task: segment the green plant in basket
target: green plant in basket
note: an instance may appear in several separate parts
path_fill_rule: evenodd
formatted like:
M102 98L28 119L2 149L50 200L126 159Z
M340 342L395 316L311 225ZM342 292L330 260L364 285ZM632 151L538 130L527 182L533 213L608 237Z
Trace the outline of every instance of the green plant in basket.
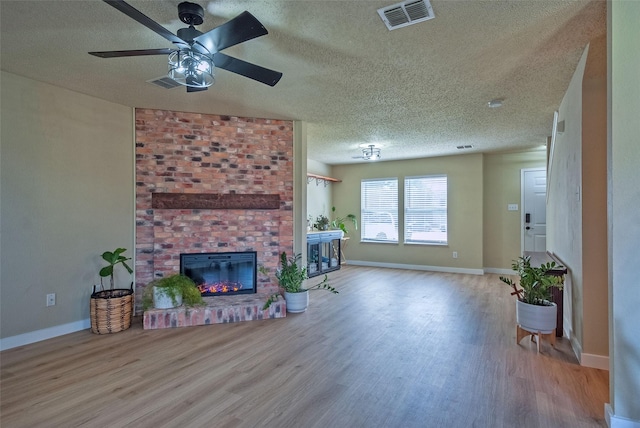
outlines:
M102 278L106 277L110 277L110 289L114 289L114 268L120 264L131 274L134 273L132 269L126 262L132 259L121 255L127 250L124 248L117 248L114 252L106 251L102 254L102 258L109 264L100 269L99 274L101 278L101 285L103 289Z

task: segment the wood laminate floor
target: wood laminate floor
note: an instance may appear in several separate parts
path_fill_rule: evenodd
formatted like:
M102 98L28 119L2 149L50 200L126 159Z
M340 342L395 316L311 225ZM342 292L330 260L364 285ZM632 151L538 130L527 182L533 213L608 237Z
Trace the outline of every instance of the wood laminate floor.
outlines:
M514 299L496 275L468 275L346 266L329 276L339 295L318 291L312 293L310 309L304 314L289 314L286 319L144 331L138 318L130 330L111 335L94 335L88 330L1 352L0 424L3 428L27 427L357 427L605 427L603 406L608 400L608 372L579 366L565 338L558 341L555 349L544 343L540 355L526 337L519 346L515 344Z

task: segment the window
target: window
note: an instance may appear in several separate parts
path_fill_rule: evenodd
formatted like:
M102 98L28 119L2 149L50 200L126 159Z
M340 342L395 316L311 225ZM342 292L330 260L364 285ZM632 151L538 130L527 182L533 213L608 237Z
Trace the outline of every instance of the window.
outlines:
M380 179L362 180L361 185L361 242L398 242L398 178L390 178L388 179Z
M432 244L447 244L447 176L442 174L437 176L405 177L405 213L404 217L405 231L405 243Z

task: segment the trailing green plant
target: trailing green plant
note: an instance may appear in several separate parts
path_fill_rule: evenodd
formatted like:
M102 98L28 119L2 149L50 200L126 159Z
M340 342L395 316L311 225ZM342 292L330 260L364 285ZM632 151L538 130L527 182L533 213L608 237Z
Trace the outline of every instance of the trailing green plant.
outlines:
M331 222L331 227L335 229L340 229L346 234L350 233L346 226L347 221L351 222L356 230L358 229L357 219L354 214L347 214L346 217L336 217L335 215L336 209L333 205L332 211L334 218Z
M285 251L280 254L280 266L276 271L275 275L278 280L279 286L285 291L291 293L296 293L319 289L328 291L334 294L340 293L335 288L329 285L328 278L326 274L321 282L306 288L303 288L302 284L308 277L306 268L301 266L302 254L297 254L292 257L288 257ZM267 309L270 305L276 301L280 295L279 293L270 295L264 306L263 310ZM262 274L268 275L270 273L262 265L259 269Z
M512 268L521 277L518 285L511 279L506 277L500 276L500 280L513 288L515 294L520 301L534 305L545 306L549 305L552 297L551 291L552 287L563 288L564 277L547 273L556 267L556 262L543 263L540 267L532 267L529 256L522 256L512 262ZM521 289L516 288L519 285Z
M118 264L122 264L130 274L134 273L132 269L126 262L132 259L121 255L127 250L124 248L117 248L114 252L106 251L102 254L102 258L109 264L101 268L99 272L100 277L101 287L104 289L102 278L106 277L110 277L110 289L113 290L114 288L114 269Z
M182 295L182 304L188 307L205 304L204 303L201 293L192 279L184 275L178 274L174 274L169 276L153 280L145 288L143 294L142 305L144 310L150 309L154 306L153 295L153 288L157 287L157 292L171 299L174 305L177 305L177 296Z

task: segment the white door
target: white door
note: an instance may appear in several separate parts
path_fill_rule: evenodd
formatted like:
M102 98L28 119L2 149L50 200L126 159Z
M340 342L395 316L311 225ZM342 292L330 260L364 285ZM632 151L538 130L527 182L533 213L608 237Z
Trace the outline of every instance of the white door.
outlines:
M523 251L546 252L546 169L522 169L522 207Z

